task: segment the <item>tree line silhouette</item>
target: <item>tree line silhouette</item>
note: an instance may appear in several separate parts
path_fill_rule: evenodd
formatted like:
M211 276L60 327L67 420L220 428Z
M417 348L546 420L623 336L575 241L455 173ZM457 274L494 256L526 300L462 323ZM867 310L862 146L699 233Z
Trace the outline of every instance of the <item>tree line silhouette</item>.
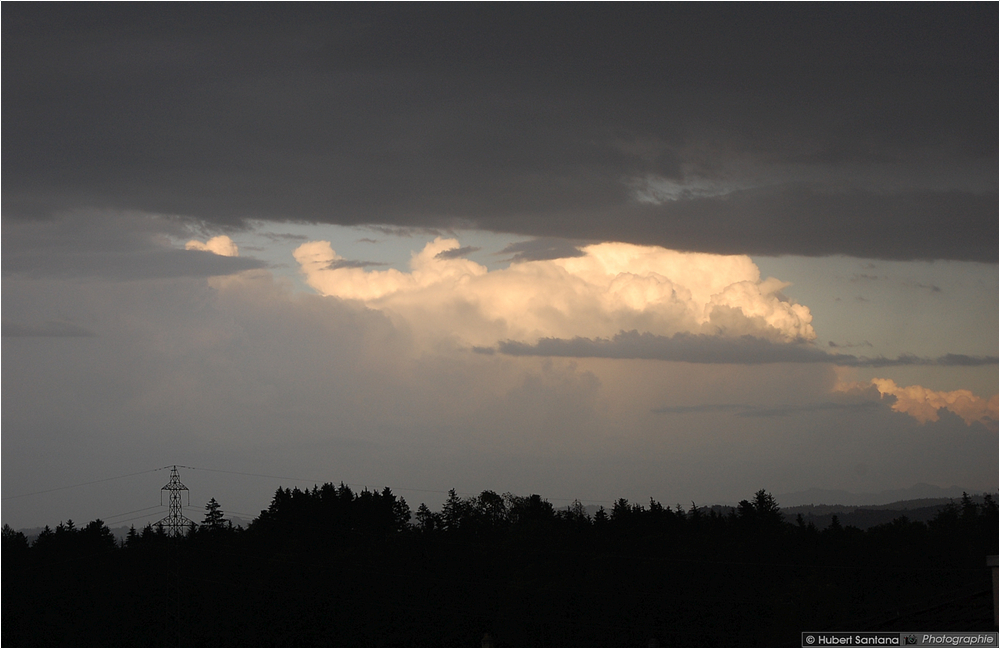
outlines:
M3 526L3 645L98 645L447 646L492 645L563 646L678 644L689 646L798 646L800 631L887 629L907 610L928 610L943 599L992 592L985 556L998 553L997 502L988 494L945 506L928 524L903 518L864 530L834 522L822 531L801 519L786 521L775 498L763 489L731 509L637 504L621 499L591 516L579 501L559 510L538 495L520 496L489 491L465 498L450 490L439 513L421 504L415 512L388 488L378 491L328 483L311 489L278 488L269 506L244 529L230 525L214 497L206 504L204 519L174 538L161 526L132 527L120 544L100 519L79 528L71 521L44 530L33 542ZM970 615L963 628L935 629L932 616L920 630L995 630L991 605L983 616Z

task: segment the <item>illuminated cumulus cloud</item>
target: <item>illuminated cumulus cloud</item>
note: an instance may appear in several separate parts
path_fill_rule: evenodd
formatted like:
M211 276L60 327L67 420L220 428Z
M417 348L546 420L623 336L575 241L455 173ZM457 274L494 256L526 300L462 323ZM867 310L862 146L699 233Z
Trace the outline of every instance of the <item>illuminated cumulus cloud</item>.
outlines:
M970 425L974 422L997 422L1000 418L998 411L1000 397L996 395L989 399L979 397L969 390L961 389L948 392L931 390L919 385L899 386L891 379L874 378L869 382L848 382L838 383L835 388L839 392L857 393L876 388L881 398L892 396L895 400L891 407L895 411L907 414L921 423L939 420L939 410L943 408L953 412Z
M661 335L688 333L733 336L753 335L780 343L815 339L808 307L790 302L779 293L787 284L772 278L761 280L759 270L749 257L679 252L656 247L607 242L584 247L578 257L527 261L494 271L450 251L461 249L458 240L437 238L411 257L409 273L394 269L370 270L346 264L326 240L305 243L293 252L309 285L324 295L363 301L370 307L397 314L416 330L446 332L470 345L490 344L507 339L534 341L544 337L608 336L623 331L636 330Z
M211 238L206 242L195 240L188 241L184 246L188 250L208 251L221 256L234 257L238 256L238 247L228 236L222 235Z

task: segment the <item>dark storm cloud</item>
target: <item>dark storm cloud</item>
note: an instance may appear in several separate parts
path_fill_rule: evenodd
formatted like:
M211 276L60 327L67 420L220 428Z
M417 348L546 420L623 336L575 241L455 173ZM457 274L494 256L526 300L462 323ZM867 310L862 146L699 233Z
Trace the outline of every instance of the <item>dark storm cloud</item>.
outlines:
M221 256L205 251L176 249L166 237L184 239L192 237L192 231L176 219L153 218L136 215L91 213L70 215L43 221L4 221L0 268L5 277L37 278L48 277L71 278L101 278L115 280L152 279L174 277L207 277L231 274L246 270L264 268L267 264L254 258Z
M439 259L443 260L460 258L481 250L481 247L468 246L455 248L440 252L435 255L435 259Z
M309 237L305 235L286 233L276 233L264 231L257 231L256 235L267 239L273 243L302 242L308 241Z
M241 271L266 267L266 263L250 258L224 257L205 251L160 249L111 252L87 250L39 259L19 252L10 253L4 252L2 267L5 275L28 277L98 277L123 280L148 279L175 277L205 277L234 274Z
M872 343L866 340L859 343L837 343L831 340L832 341L828 341L828 346L832 348L844 348L861 347L865 347L869 348L873 347Z
M722 363L751 365L775 363L830 363L841 366L855 367L934 366L981 366L997 364L998 358L994 356L972 356L949 354L936 358L926 358L903 354L896 359L827 353L818 348L802 343L780 343L748 335L732 338L702 334L678 333L669 337L634 331L622 331L610 339L577 337L572 339L542 338L534 345L510 340L501 342L496 346L499 353L516 356L538 356L594 358L644 359L696 363ZM475 353L485 353L484 348L473 348Z
M577 245L568 240L555 238L542 238L509 244L497 254L502 255L511 255L510 262L538 261L577 257L586 255Z
M363 268L389 265L387 262L381 262L365 261L355 260L339 259L330 263L326 268L328 270L335 270L345 268Z
M998 356L970 356L959 354L947 354L934 358L923 357L907 354L902 354L895 359L880 357L871 357L859 356L852 362L849 357L834 361L839 365L876 368L885 367L908 366L979 366L996 365L998 361Z
M260 219L384 225L389 228L475 227L530 236L625 241L701 251L995 261L997 202L997 6L984 3L968 5L705 6L679 5L427 5L217 6L8 4L3 7L3 207L6 220L80 208L112 208L181 215L233 226ZM655 205L636 200L639 187L652 187Z
M648 333L634 331L618 333L610 339L573 338L569 340L542 337L535 345L512 341L498 343L498 352L518 356L550 356L645 359L698 363L732 363L749 365L786 362L797 363L857 361L857 357L840 354L828 354L810 345L778 343L748 335L736 338L728 338L703 334L678 333L672 336L661 336Z
M946 366L979 366L995 364L999 361L997 357L990 357L970 356L958 354L947 354L938 358L935 364Z

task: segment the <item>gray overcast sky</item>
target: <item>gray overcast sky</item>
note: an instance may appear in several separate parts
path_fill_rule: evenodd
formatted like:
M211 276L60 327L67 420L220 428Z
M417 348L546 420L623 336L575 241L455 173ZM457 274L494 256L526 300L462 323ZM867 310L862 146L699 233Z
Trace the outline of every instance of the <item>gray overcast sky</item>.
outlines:
M82 207L143 210L236 225L248 217L425 226L463 225L506 233L625 241L698 251L756 254L848 255L888 259L966 259L994 262L997 194L997 62L996 5L980 3L959 5L715 6L665 4L564 6L510 5L315 6L11 5L4 9L4 216L16 218Z
M998 13L997 4L702 5L698 4L221 5L3 4L3 520L17 526L87 519L154 505L159 484L116 490L23 494L171 464L405 488L409 503L437 505L448 487L595 499L736 501L763 487L780 494L816 487L874 492L923 483L997 489ZM252 515L278 484L235 485L231 474L211 474L192 497ZM153 502L131 502L148 488Z

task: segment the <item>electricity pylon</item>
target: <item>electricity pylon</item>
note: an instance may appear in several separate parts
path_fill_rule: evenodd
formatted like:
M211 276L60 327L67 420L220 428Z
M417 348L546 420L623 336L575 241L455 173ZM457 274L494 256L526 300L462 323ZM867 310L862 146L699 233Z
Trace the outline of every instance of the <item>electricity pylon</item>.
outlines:
M161 488L161 503L163 491L169 491L168 515L156 524L163 525L169 536L181 536L192 521L184 516L182 512L182 502L181 491L188 491L188 504L190 504L190 493L187 487L181 483L177 466L173 465L168 484Z

